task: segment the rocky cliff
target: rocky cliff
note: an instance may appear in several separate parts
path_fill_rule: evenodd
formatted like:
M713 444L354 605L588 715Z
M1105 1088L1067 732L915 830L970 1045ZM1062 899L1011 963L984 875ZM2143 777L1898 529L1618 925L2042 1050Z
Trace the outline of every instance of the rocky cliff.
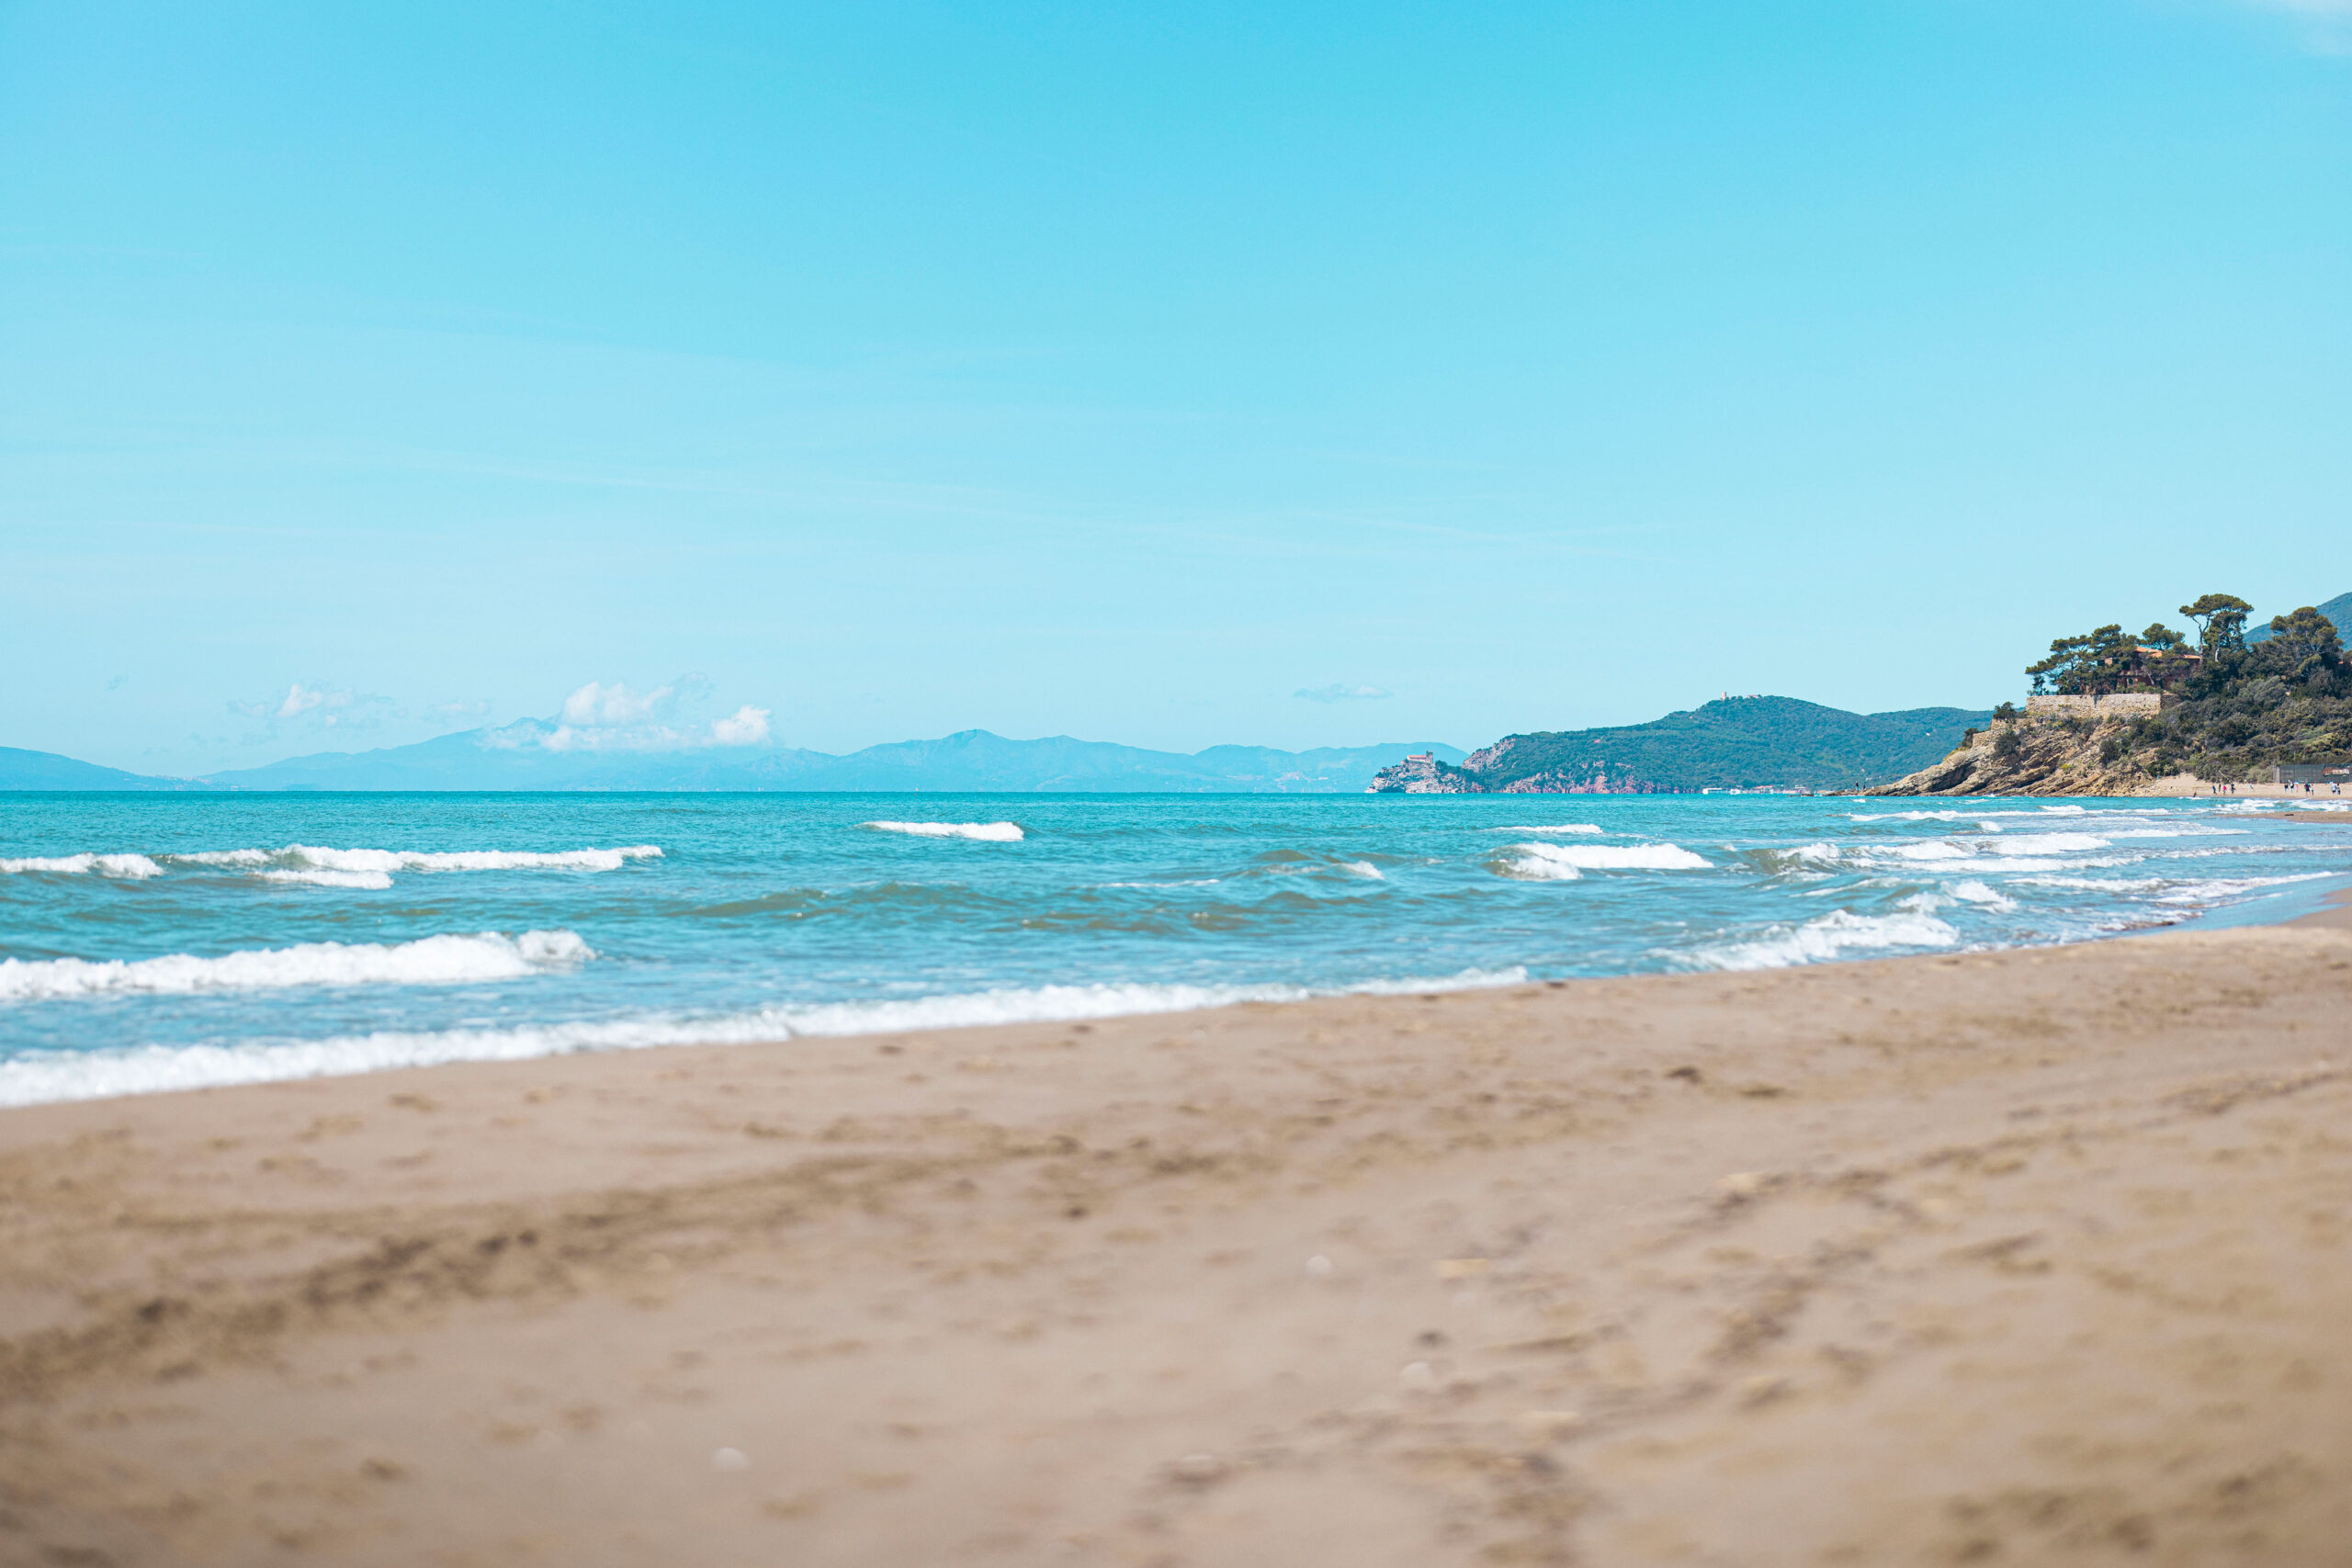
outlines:
M1437 761L1433 756L1417 755L1378 771L1365 793L1450 794L1487 793L1486 784L1462 769Z
M1864 792L1872 795L2130 795L2143 791L2154 781L2150 765L2129 750L2132 725L2126 719L2025 718L1995 724L1939 761L1895 782Z

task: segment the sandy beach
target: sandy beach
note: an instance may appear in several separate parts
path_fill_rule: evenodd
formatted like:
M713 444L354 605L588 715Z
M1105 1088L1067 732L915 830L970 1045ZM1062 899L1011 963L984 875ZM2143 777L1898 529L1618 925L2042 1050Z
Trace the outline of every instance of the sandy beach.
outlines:
M2091 1562L2343 1564L2352 1531L2352 926L2342 909L2292 927L2162 933L2073 948L1268 1006L1104 1021L563 1057L0 1112L0 1560L9 1563L1219 1564Z

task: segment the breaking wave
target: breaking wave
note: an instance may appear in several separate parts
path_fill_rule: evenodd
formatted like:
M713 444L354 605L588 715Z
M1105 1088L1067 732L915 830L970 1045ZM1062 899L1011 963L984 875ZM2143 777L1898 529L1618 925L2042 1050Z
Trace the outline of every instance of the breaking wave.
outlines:
M276 850L246 849L163 855L164 860L176 863L254 870L267 868L300 872L312 871L383 875L400 872L437 873L537 869L613 871L632 860L662 858L663 852L655 845L635 845L610 849L590 848L556 852L481 851L434 852L346 849L294 844Z
M42 873L141 879L161 876L176 868L211 868L243 872L267 882L373 890L389 888L394 873L440 873L547 869L599 872L615 870L633 860L660 858L663 852L656 845L641 845L550 852L486 851L433 852L345 849L294 844L273 850L255 848L184 852L98 854L0 859L0 873Z
M0 1062L0 1107L365 1072L468 1061L515 1060L571 1053L690 1044L744 1044L807 1036L837 1036L1033 1021L1072 1021L1130 1015L1182 1012L1244 1002L1300 1000L1319 995L1392 995L1494 987L1525 983L1525 968L1465 971L1447 977L1372 982L1327 991L1283 985L1194 986L1164 984L1053 985L891 1001L776 1008L702 1020L668 1017L488 1029L376 1032L321 1039L84 1052L38 1051Z
M955 823L876 820L858 824L860 828L932 838L954 838L982 841L1000 842L1021 841L1025 836L1020 826L1011 821Z
M64 857L28 857L0 860L0 874L46 873L59 874L96 874L118 878L142 879L162 874L164 868L150 857L136 853L103 854L85 852Z
M1566 845L1530 842L1510 846L1505 861L1496 868L1504 875L1531 880L1575 880L1588 870L1668 870L1710 869L1713 863L1698 854L1672 844L1617 846Z
M594 956L584 942L570 930L527 931L512 939L501 933L442 934L397 944L304 943L283 948L245 950L210 957L176 953L143 960L0 960L0 1001L31 1001L126 995L174 995L315 986L466 984L521 977L541 970L576 964Z
M2269 877L2229 878L2210 879L2185 883L2159 896L2155 901L2166 905L2205 905L2267 888L2329 877L2331 873L2307 873Z
M390 874L381 872L322 869L289 869L269 868L256 873L262 879L274 882L373 890L388 889L393 885Z
M1931 914L1917 909L1895 915L1869 916L1838 909L1795 928L1781 927L1758 939L1696 950L1684 959L1700 966L1725 970L1747 970L1783 967L1837 959L1858 950L1953 946L1959 940L1958 931Z
M2113 847L2108 839L2086 833L2057 832L2053 833L2004 835L1997 845L1986 846L1995 852L2005 855L2042 855L2100 850Z
M2009 911L2018 908L2015 900L1978 880L1965 880L1951 886L1949 891L1954 899L1998 911Z

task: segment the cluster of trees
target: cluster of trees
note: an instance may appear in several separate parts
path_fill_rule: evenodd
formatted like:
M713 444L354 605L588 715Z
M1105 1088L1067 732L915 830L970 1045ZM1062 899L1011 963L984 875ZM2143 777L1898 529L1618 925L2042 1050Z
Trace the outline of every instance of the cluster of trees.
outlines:
M2182 656L2188 641L2183 634L2159 621L2136 635L2125 633L2120 623L2107 625L2084 635L2054 639L2047 657L2026 669L2036 693L2099 695L2132 687L2168 686L2188 674L2195 666ZM2253 606L2233 595L2209 592L2177 613L2198 624L2199 661L2245 648L2245 625Z
M2352 673L2338 629L2327 616L2310 605L2270 620L2267 637L2250 642L2245 632L2253 606L2233 595L2209 592L2178 612L2198 626L2197 660L2186 659L2188 637L2159 622L2135 637L2122 632L2120 623L2052 642L2049 656L2027 669L2037 692L2095 694L2137 686L2161 685L2182 698L2178 707L2134 719L2127 733L2107 739L2102 760L2113 763L2128 756L2151 774L2189 771L2208 779L2250 779L2276 762L2332 761L2352 753Z

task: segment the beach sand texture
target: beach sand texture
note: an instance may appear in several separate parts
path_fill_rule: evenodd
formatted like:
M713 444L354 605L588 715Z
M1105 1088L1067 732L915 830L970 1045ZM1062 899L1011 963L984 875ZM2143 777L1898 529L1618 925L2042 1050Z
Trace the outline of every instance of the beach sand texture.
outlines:
M2352 935L2341 916L2293 927L2162 934L2072 948L1233 1009L1210 1013L470 1066L0 1112L0 1560L9 1563L702 1564L2342 1563L2352 1562Z

